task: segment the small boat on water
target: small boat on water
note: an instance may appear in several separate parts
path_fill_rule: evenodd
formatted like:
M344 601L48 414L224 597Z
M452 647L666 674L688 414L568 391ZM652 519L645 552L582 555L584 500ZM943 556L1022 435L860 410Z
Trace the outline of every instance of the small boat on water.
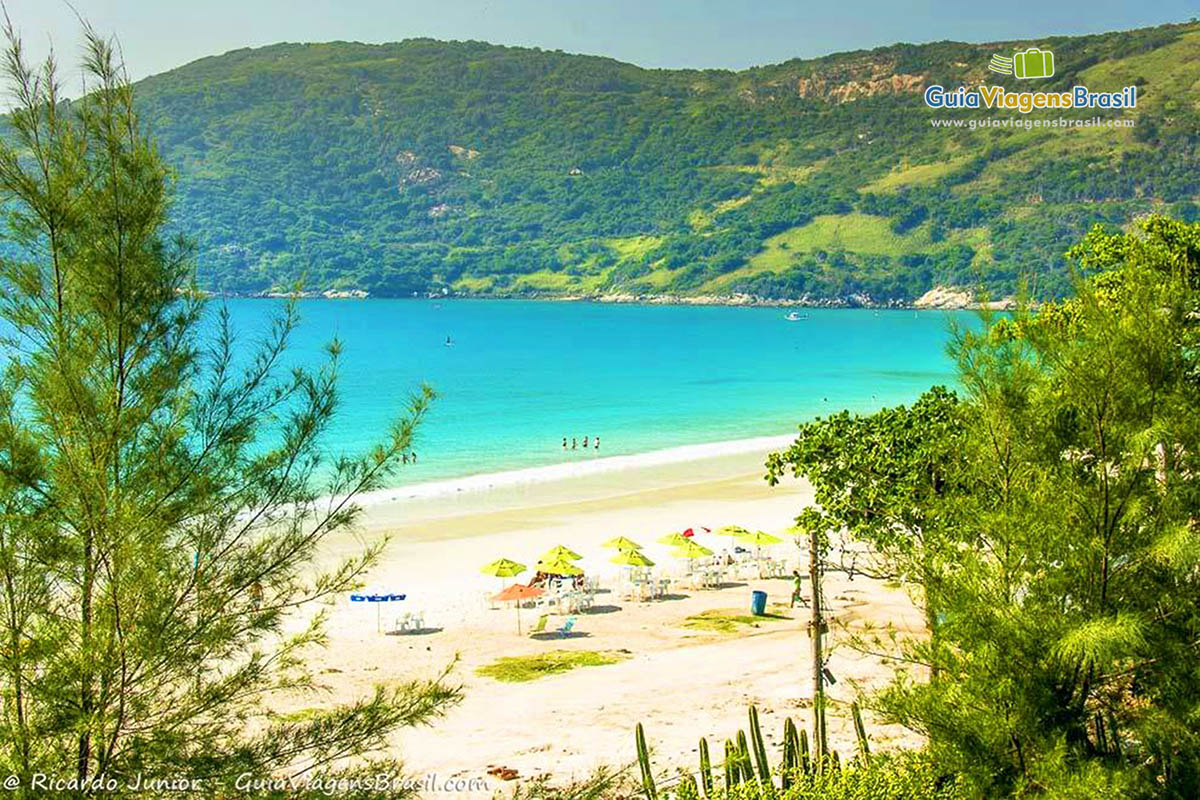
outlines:
M800 321L808 319L807 313L802 315L797 312L793 311L784 316L787 321Z

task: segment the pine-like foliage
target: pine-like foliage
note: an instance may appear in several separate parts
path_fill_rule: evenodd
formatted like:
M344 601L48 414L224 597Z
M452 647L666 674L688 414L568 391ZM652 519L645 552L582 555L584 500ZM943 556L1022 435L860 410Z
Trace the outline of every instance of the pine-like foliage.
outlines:
M959 331L952 349L959 366L960 401L935 391L910 408L888 409L868 417L839 416L805 425L795 446L772 460L772 475L788 469L813 480L821 511L809 510L801 518L830 530L842 528L869 545L872 563L889 565L925 605L931 635L866 642L902 665L896 683L875 700L878 712L927 736L931 753L942 768L970 777L986 795L1197 797L1200 783L1200 487L1200 226L1150 216L1127 234L1092 233L1070 252L1078 268L1076 296L1060 304L1021 308L1011 315L985 315L982 326Z
M298 316L288 305L259 342L238 341L223 312L212 313L191 286L192 265L187 241L164 238L170 187L168 172L134 116L132 93L109 43L89 29L83 70L89 84L84 98L68 103L59 94L54 60L31 68L11 27L3 67L13 89L13 105L0 147L0 177L10 250L23 255L0 262L0 304L4 354L0 385L0 772L18 775L25 788L36 771L75 779L186 776L202 781L211 793L240 773L284 776L324 771L381 748L396 727L427 722L458 695L440 679L390 688L299 722L269 716L262 703L268 692L306 690L305 651L322 643L320 614L296 630L284 622L300 605L348 590L378 555L382 542L322 573L312 563L326 536L355 523L354 495L381 484L405 451L433 393L421 389L382 443L366 456L322 461L321 437L337 407L338 344L330 344L328 362L317 371L281 369L281 358Z

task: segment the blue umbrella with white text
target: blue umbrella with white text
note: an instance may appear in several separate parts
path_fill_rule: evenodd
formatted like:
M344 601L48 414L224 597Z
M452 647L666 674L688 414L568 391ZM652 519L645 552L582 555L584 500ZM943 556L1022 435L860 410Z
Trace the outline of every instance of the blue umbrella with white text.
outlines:
M381 631L381 607L383 603L403 601L406 599L406 594L391 593L371 591L372 592L359 592L351 593L350 600L353 603L370 603L375 604L377 615L377 632Z

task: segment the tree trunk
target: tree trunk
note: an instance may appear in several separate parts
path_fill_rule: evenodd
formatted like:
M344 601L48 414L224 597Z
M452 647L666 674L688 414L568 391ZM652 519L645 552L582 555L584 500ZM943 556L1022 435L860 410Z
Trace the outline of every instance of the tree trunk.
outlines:
M813 727L814 759L819 769L823 765L827 751L823 665L823 649L824 621L822 616L820 556L817 531L811 531L810 536L809 561L809 573L812 599L811 606L810 637L812 662L813 700Z

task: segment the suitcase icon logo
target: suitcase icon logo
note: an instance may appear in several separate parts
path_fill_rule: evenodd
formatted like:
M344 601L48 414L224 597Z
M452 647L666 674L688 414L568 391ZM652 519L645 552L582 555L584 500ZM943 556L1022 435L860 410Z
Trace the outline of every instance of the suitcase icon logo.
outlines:
M989 70L1000 74L1011 75L1019 79L1046 78L1053 76L1054 72L1054 56L1052 51L1035 48L1030 48L1022 52L1016 52L1011 58L999 55L993 55L989 63Z

